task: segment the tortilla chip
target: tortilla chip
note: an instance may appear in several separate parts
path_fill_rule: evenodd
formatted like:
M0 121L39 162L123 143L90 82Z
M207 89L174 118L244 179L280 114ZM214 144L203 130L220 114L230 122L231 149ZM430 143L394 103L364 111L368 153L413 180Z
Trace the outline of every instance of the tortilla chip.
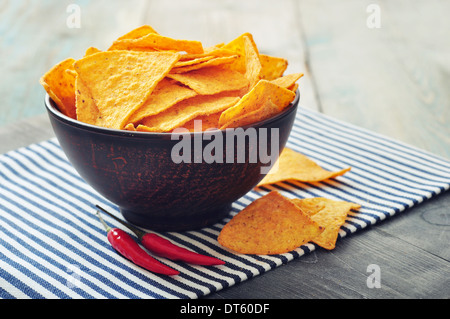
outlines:
M231 68L243 74L245 74L247 70L247 65L246 56L248 51L248 47L246 47L246 41L250 42L252 46L254 51L259 55L258 49L254 41L252 34L248 33L244 33L238 37L223 46L221 49L230 50L238 54L239 58L229 66Z
M102 51L97 48L93 47L90 47L86 50L85 55L86 56L87 56L97 53Z
M288 89L294 92L296 92L299 86L298 82L297 84L296 82L295 84L291 85Z
M65 72L68 70L74 70L75 59L69 58L52 67L49 71L40 78L40 83L44 88L50 97L56 104L61 112L61 113L74 119L76 118L75 95L75 81L76 77L73 72Z
M176 82L167 78L160 81L152 93L142 106L141 106L129 117L128 122L135 123L146 117L158 114L164 111L179 102L198 94L190 88L180 85Z
M123 39L114 41L112 46L108 50L131 50L140 51L144 50L155 51L164 51L185 52L194 54L199 53L203 53L203 47L201 42L192 40L182 40L174 39L160 35L156 33L149 33L141 37L133 39Z
M230 63L231 63L238 57L236 56L226 56L224 57L215 57L213 58L200 63L194 63L190 65L179 66L175 65L175 66L170 72L171 74L182 73L188 72L204 68L212 66L217 66L224 65ZM181 63L185 63L187 61L185 61Z
M174 69L177 68L185 67L186 66L191 66L200 63L208 61L215 58L214 56L210 56L206 55L206 56L189 59L183 59L182 61L180 56L180 60L174 65Z
M283 58L275 57L264 54L260 54L259 57L262 68L261 73L261 78L269 81L281 77L284 73L288 66L288 61Z
M206 96L200 95L180 102L166 110L154 116L150 116L143 119L135 129L139 131L158 132L167 132L181 126L191 120L199 116L206 115L210 115L224 110L236 104L239 99L238 97L230 96L224 96L219 94L219 95Z
M124 128L124 130L135 131L136 131L136 129L133 123L131 123L127 124Z
M267 119L272 117L280 112L279 107L272 102L270 98L259 108L251 112L245 114L232 120L228 123L221 126L220 129L233 128L241 127L259 122Z
M270 172L259 182L257 186L260 186L284 181L293 180L304 182L317 182L336 177L344 174L352 168L350 167L337 171L333 172L325 170L313 161L304 155L294 151L288 148L284 148L278 160L278 165L273 166L277 168L275 172Z
M294 83L304 75L300 73L295 73L277 78L273 80L271 80L271 83L273 83L290 90L293 91L295 90L290 89L297 83Z
M151 33L158 34L151 26L147 25L143 25L125 34L117 39L117 40L132 39L137 39L142 37Z
M183 123L183 127L187 129L191 132L199 132L204 131L210 129L218 129L218 123L221 113L222 112L218 112L210 115L205 115L199 116L195 118L184 124Z
M202 95L211 95L227 91L239 90L248 87L248 80L241 74L235 71L223 68L219 66L213 66L185 73L177 74L169 74L166 76L182 83Z
M77 120L90 124L95 125L103 125L99 112L94 100L91 95L89 88L87 88L85 84L81 81L78 75L75 82L76 92L76 108Z
M182 54L180 58L180 61L184 61L189 60L202 58L207 57L220 57L233 56L237 53L231 50L225 49L216 46L208 48L205 48L203 53L195 54Z
M165 76L179 59L179 54L167 52L139 52L117 51L106 51L87 56L75 62L75 68L81 81L89 88L93 99L94 99L99 110L99 114L106 127L118 129L122 129L128 123L127 121L134 111L144 104L156 86Z
M309 215L313 221L317 222L320 226L324 227L324 231L311 241L326 249L331 250L335 248L336 243L341 227L346 221L347 216L351 209L358 209L362 206L358 204L342 201L337 201L325 198L320 198L292 199L290 200L299 207L303 211Z
M243 37L245 52L245 61L246 69L245 74L249 82L249 89L253 88L256 84L261 78L261 74L262 68L261 63L259 58L259 54L255 44L247 35Z
M239 253L246 254L262 254L267 255L287 253L295 249L317 237L324 229L315 222L296 205L276 191L274 191L254 201L231 219L223 228L218 237L218 241L221 245Z
M270 82L265 80L260 80L251 91L246 94L235 106L223 112L219 122L220 127L226 125L234 120L258 109L270 99L272 103L278 106L280 112L288 106L295 98L295 93Z

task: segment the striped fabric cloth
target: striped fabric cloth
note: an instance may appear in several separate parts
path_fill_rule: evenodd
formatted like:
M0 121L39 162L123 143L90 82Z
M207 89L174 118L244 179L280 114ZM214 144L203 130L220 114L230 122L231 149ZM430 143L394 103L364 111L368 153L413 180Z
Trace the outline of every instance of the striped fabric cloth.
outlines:
M177 244L202 253L210 254L226 261L227 265L210 267L196 266L160 259L182 273L177 276L169 277L153 274L136 266L118 255L110 246L103 227L95 214L95 203L100 205L120 216L117 207L103 198L82 180L67 160L56 139L46 141L0 155L0 298L147 298L166 299L197 298L239 283L275 268L316 249L315 245L307 244L289 253L272 256L254 256L234 254L222 248L216 240L223 225L235 214L254 200L272 190L277 190L291 198L323 197L354 202L362 205L360 210L351 212L339 235L344 237L403 211L448 189L450 185L450 162L420 150L312 111L302 109L298 111L297 118L287 146L309 157L327 170L336 170L351 166L352 170L343 176L320 183L285 182L253 190L234 203L230 216L218 224L196 231L163 234ZM105 219L110 226L121 226L106 215Z

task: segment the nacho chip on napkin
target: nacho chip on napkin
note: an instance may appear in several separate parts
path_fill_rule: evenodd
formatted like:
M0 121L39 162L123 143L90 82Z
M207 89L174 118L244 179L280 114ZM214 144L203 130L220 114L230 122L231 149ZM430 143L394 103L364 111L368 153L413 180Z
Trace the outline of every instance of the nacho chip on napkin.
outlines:
M312 220L316 222L325 229L322 233L313 239L312 241L323 248L330 250L335 248L336 243L341 226L345 223L348 213L353 209L358 209L362 206L358 204L344 201L338 201L320 197L315 198L293 199L290 200L299 207L304 212L310 216Z
M294 180L304 182L317 182L336 177L344 174L349 171L351 167L346 168L339 171L328 171L319 166L319 165L304 155L286 147L281 153L277 163L274 167L276 171L270 172L259 182L257 186L260 186L285 181Z
M296 205L288 199L276 191L273 191L268 194L254 201L232 218L222 229L218 237L218 241L221 245L239 253L246 254L262 254L269 255L286 253L295 249L317 237L323 231L323 227L314 221Z

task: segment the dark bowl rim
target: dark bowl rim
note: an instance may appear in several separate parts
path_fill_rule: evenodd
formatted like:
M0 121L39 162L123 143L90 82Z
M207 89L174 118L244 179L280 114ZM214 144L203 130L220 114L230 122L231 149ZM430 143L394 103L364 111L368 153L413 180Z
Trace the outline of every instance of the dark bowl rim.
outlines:
M171 136L173 132L154 132L132 131L117 129L102 127L82 122L72 118L62 113L57 107L54 101L50 97L48 93L45 94L45 107L50 113L58 119L79 128L104 134L120 136L138 137L164 137ZM257 127L265 126L286 116L295 110L296 110L299 103L300 95L299 89L297 91L294 99L287 108L275 116L270 118L241 127L243 130L251 127L259 128ZM215 129L199 132L177 132L176 135L195 135L218 132L226 132L227 128L225 129Z

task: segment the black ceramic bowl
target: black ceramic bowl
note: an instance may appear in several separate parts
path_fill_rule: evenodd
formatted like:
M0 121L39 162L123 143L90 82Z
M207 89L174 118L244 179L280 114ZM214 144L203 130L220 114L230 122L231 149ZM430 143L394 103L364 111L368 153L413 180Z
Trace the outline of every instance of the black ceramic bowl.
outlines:
M278 143L278 153L284 148L294 121L299 101L299 91L296 98L286 110L270 119L259 122L244 128L246 132L256 132L256 140L253 134L248 134L247 138L239 140L236 138L234 143L226 143L227 130L219 130L208 132L184 133L174 140L171 133L136 132L104 128L87 124L70 118L62 114L47 94L45 104L55 134L63 150L71 163L83 179L100 194L119 207L124 218L136 225L146 228L161 231L176 231L197 229L211 224L223 218L229 213L232 203L250 191L264 176L260 169L268 166L267 160L262 160L259 155L256 160L249 155L259 149L258 144L267 142L267 149L269 153L273 143ZM198 150L211 149L213 141L220 142L220 135L223 139L223 159L208 163ZM172 149L179 149L182 142L191 141L191 152L193 160L179 163L173 162ZM279 139L272 140L270 134L278 129ZM184 146L183 153L175 152L178 160L181 153L184 157L189 150ZM212 154L220 158L220 148L216 147L217 153L205 152L205 155ZM197 147L199 141L203 142L201 148ZM241 154L245 154L244 163L242 159ZM267 138L263 138L266 131Z

